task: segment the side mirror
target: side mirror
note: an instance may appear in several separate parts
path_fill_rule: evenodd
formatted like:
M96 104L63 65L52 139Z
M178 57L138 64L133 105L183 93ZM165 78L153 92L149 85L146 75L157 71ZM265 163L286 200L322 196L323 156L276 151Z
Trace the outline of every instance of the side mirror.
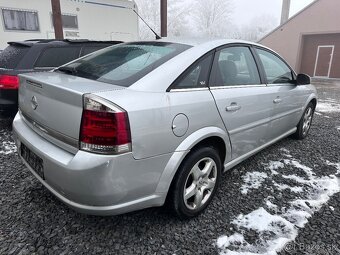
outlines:
M311 84L311 79L309 75L305 74L298 74L296 80L296 84L299 85L307 85Z

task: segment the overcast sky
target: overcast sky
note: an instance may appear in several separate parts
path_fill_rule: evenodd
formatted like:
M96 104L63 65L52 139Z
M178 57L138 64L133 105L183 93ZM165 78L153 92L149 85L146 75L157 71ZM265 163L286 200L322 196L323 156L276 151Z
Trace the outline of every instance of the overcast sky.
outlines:
M279 20L280 19L282 4L282 0L233 0L234 4L235 10L233 17L234 21L239 24L247 24L252 18L266 14L271 15L275 17ZM314 0L291 0L291 4L290 17L296 13L312 2Z

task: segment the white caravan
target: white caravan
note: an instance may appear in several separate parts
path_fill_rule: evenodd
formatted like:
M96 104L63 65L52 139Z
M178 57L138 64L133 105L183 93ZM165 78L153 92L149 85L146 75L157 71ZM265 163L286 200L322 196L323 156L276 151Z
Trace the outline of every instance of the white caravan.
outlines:
M62 16L64 35L64 39L88 39L100 41L114 40L129 41L138 39L138 18L134 10L138 11L134 1L122 0L60 0ZM8 41L18 41L32 39L54 39L54 29L52 21L52 9L50 0L1 0L0 3L0 50L6 47Z

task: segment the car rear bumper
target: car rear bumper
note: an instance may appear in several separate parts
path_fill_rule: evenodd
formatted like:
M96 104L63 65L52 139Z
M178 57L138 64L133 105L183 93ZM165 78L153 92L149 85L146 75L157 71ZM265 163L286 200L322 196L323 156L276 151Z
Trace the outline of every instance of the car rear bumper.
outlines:
M139 160L134 159L132 153L128 153L114 156L107 156L88 153L80 150L75 154L70 153L48 141L29 128L18 113L13 121L13 128L14 134L18 147L18 152L20 155L20 147L22 143L43 160L44 175L44 179L40 177L24 159L20 156L28 168L40 182L58 198L66 204L79 212L96 215L113 215L155 206L161 206L165 200L166 194L155 192L162 173L172 154L163 155L147 159Z

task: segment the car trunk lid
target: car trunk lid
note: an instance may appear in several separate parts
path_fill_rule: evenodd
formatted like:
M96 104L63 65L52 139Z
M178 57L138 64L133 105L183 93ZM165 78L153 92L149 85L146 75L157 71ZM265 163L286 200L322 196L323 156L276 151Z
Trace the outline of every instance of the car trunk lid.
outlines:
M20 75L19 100L19 109L24 118L41 132L47 133L53 137L66 143L74 147L79 139L79 133L83 109L83 95L98 92L124 89L123 87L99 82L55 72L39 73Z

